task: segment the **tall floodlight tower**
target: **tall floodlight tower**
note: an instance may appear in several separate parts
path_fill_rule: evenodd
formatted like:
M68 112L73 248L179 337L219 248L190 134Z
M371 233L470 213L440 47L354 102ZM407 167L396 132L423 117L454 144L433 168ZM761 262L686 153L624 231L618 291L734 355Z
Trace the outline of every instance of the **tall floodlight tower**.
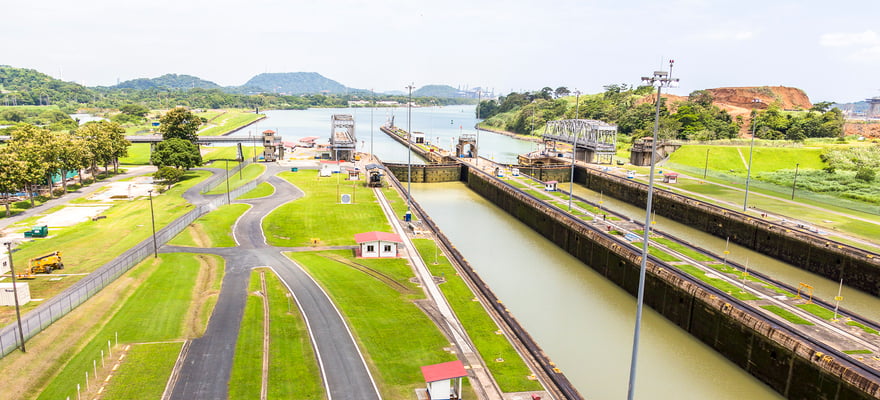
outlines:
M409 92L408 104L407 137L408 148L407 189L407 214L409 214L411 207L411 174L412 136L411 119L412 97L413 84L412 83L406 87Z
M653 144L651 155L649 182L647 197L645 218L639 278L636 321L634 331L632 355L629 380L627 399L633 400L635 384L637 359L639 342L640 329L643 306L646 266L648 255L648 242L649 238L655 169L658 129L662 87L676 87L678 80L671 77L674 60L669 61L669 71L655 71L651 77L642 77L642 82L657 87L657 93L655 117L653 132Z

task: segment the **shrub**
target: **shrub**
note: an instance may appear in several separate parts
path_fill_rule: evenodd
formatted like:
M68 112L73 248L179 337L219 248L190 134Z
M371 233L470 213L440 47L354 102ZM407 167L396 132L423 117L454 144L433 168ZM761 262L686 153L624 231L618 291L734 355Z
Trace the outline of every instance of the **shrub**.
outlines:
M856 179L866 182L871 182L875 179L876 175L876 171L872 168L863 166L858 169L858 170L855 176Z
M60 197L64 195L65 194L65 190L62 188L57 188L52 190L52 195L55 197Z
M31 203L28 201L21 201L13 203L13 207L20 209L27 209L31 208Z

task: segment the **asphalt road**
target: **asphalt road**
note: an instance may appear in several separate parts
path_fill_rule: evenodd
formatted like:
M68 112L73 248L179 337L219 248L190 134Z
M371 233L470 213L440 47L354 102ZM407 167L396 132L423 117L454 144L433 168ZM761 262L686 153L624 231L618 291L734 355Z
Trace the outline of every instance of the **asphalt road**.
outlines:
M218 300L204 336L193 340L180 369L177 381L171 392L170 399L224 399L228 397L228 385L234 352L247 294L246 292L251 268L264 266L272 267L291 290L307 322L329 398L363 400L381 398L357 346L340 314L322 289L297 265L280 252L291 249L271 247L265 244L261 223L263 217L279 206L304 195L298 188L273 175L284 169L271 165L262 179L276 187L275 194L265 198L236 201L253 205L235 225L234 234L240 246L232 248L200 248L163 246L161 252L192 252L222 255L226 262L226 273ZM192 201L198 201L198 195L193 193ZM288 378L270 376L270 380Z

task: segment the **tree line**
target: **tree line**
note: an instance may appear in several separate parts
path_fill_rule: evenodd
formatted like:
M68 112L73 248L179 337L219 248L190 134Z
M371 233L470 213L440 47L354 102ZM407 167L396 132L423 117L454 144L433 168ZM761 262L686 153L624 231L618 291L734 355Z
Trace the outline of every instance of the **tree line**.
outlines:
M75 170L79 176L80 185L83 184L82 170L89 168L93 173L97 173L99 165L103 165L106 173L110 164L114 165L114 171L118 173L118 158L126 155L130 143L124 138L124 129L114 122L108 121L88 122L73 131L55 131L29 124L20 124L10 131L10 139L6 146L0 147L0 191L5 197L6 217L10 215L10 198L13 194L25 192L33 207L35 193L43 184L47 185L50 199L54 194L52 189L54 176L59 176L64 190L59 195L67 191L67 174Z
M521 93L513 92L496 100L482 101L478 107L478 117L485 119L484 123L490 126L522 134L534 134L552 120L577 118L599 120L617 125L619 133L630 136L634 139L652 135L654 121L656 96L650 96L654 91L652 86L635 86L624 84L605 85L602 93L576 96L578 102L572 101L571 93L565 86L554 89L546 87L539 91ZM666 98L661 98L658 137L664 139L695 140L703 141L736 138L745 122L742 117L734 117L714 104L711 92L703 90L693 91L684 101L670 101ZM768 110L753 112L751 120L758 128L757 137L768 139L802 140L813 137L839 137L843 131L843 114L838 108L829 109L829 103L820 103L804 114L783 112L779 104L769 104Z

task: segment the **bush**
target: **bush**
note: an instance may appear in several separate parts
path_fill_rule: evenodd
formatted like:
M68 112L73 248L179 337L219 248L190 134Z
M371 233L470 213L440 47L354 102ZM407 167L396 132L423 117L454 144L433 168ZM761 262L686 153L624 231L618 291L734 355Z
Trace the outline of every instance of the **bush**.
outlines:
M876 171L872 168L863 166L859 168L855 176L855 179L860 180L864 182L873 182L876 176Z
M62 188L57 188L52 190L52 195L55 197L60 197L64 195L66 193L64 189Z
M13 207L15 208L22 209L27 209L31 208L31 203L28 201L21 201L13 203Z

